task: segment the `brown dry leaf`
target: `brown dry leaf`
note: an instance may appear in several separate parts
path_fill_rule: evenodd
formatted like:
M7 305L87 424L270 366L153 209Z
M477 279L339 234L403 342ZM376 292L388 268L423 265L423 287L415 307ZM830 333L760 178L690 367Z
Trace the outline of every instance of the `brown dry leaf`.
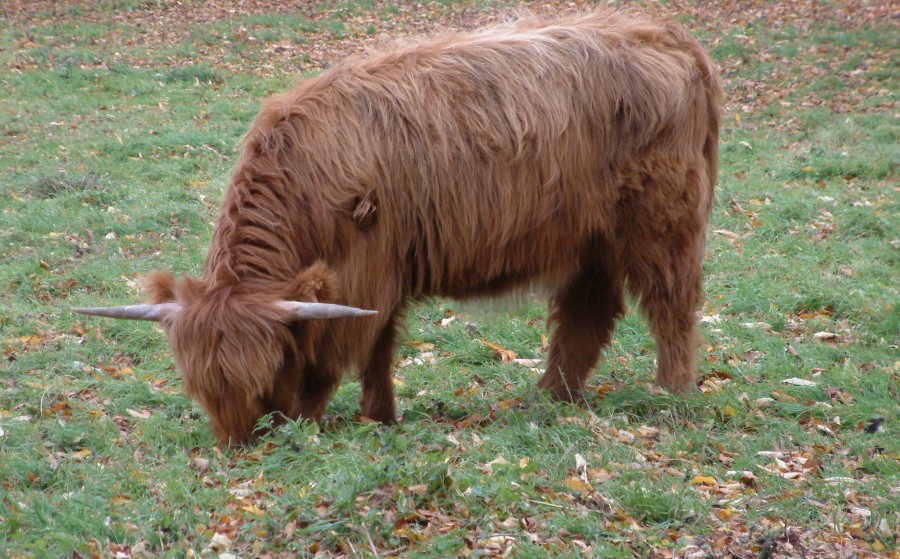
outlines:
M530 368L531 367L536 367L542 363L543 359L523 359L515 358L510 360L510 363L521 366Z
M68 402L63 401L53 403L48 409L43 409L43 414L46 415L61 414L65 416L69 416L71 414L71 410Z
M496 409L501 410L513 409L521 407L522 403L522 397L515 397L517 398L504 399L499 401L496 405Z
M659 428L647 425L641 425L637 430L638 435L645 438L656 438L660 432Z
M549 348L549 340L546 334L541 334L541 342L538 351L542 353L547 351Z
M842 403L846 404L850 404L854 402L854 397L844 390L838 387L826 387L824 390L825 394L832 400L836 400Z
M487 415L480 414L478 413L470 414L457 423L456 427L460 429L467 429L472 426L485 424L493 421L495 417L493 410Z
M407 528L398 528L394 530L394 534L401 538L405 539L411 543L420 543L426 540L423 536L414 532Z
M594 386L585 386L586 390L593 392L600 396L604 396L611 393L615 391L615 386L609 383L603 383L605 384Z
M821 331L813 334L813 339L818 340L816 341L835 342L840 341L840 335L830 332L825 331Z
M128 414L132 417L136 419L148 419L151 417L151 413L145 410L139 411L134 410L130 408L126 410Z
M515 360L517 356L515 352L493 343L486 340L481 340L486 346L494 351L494 356L499 359L505 363Z
M69 455L77 461L81 461L93 452L89 449L80 449L73 452Z
M591 481L600 483L614 479L615 476L607 470L602 468L588 468L587 472L588 478Z
M740 512L737 509L730 507L720 509L716 509L715 513L717 517L721 520L726 522L730 522L734 518L735 514Z
M563 484L570 489L580 494L587 494L592 493L594 489L590 484L585 482L580 479L567 479L563 480Z
M478 469L486 475L491 475L493 470L493 466L498 465L508 465L511 463L502 456L498 456L498 457L491 461L486 463Z
M713 233L721 235L734 240L740 238L740 235L734 232L722 229L718 229L713 231Z

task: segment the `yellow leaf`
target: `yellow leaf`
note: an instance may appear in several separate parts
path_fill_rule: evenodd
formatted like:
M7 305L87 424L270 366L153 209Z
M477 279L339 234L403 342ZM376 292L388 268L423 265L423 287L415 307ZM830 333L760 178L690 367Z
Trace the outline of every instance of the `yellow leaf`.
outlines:
M423 537L420 535L415 533L408 529L404 528L396 529L395 528L394 532L398 537L406 539L411 542L418 543L423 542Z
M695 485L700 485L707 486L718 487L718 484L714 477L708 476L698 475L692 479L691 483Z
M737 410L730 405L726 405L722 410L722 414L727 417L737 417L738 413Z
M739 512L736 509L730 507L722 509L717 509L716 514L721 520L725 521L729 521L734 517L735 512Z
M563 481L564 485L571 489L580 493L589 493L593 491L593 487L589 484L582 481L578 479L567 479Z
M247 505L242 505L240 508L245 511L256 515L260 515L264 514L260 508L253 504L249 504Z

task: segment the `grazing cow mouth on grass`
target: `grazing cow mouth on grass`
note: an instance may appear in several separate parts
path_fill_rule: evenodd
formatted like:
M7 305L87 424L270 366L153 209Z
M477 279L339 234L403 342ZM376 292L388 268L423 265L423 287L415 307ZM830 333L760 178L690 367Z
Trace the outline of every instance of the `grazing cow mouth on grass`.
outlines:
M701 265L716 176L721 84L709 55L676 24L627 13L602 11L552 22L529 18L476 32L448 34L346 62L267 101L253 124L225 195L201 278L176 279L158 272L147 278L148 304L76 311L87 314L159 321L166 332L188 394L206 408L218 438L235 444L253 441L256 422L267 413L318 420L346 370L360 371L362 415L386 423L396 421L391 368L397 329L409 301L437 295L460 298L498 294L522 285L540 283L550 294L551 343L546 371L537 384L559 400L576 400L622 314L625 287L638 299L656 342L659 385L680 392L693 387L698 340L695 312L702 298Z

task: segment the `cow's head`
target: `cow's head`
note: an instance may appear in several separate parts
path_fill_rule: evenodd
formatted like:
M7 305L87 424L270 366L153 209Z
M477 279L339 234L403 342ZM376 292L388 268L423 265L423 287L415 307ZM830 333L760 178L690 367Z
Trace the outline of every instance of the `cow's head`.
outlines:
M77 313L123 319L159 321L166 333L178 368L182 373L186 392L207 410L213 430L223 443L241 444L253 441L256 422L270 411L296 416L302 373L312 348L298 347L298 343L312 344L312 334L320 330L320 320L370 315L376 312L318 301L333 299L332 276L323 265L314 265L298 275L295 280L282 288L274 290L238 284L227 287L210 286L200 280L189 278L177 282L170 273L156 273L149 275L145 283L150 298L148 304L114 307L71 309Z

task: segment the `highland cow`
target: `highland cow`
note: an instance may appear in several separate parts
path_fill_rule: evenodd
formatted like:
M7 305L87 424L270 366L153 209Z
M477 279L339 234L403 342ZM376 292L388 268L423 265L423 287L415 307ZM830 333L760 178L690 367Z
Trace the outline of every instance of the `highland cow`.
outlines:
M81 313L161 321L188 393L206 409L217 437L236 444L254 440L257 421L266 414L319 421L345 370L357 370L361 381L361 414L384 423L396 421L391 369L398 328L409 301L432 296L468 297L498 294L523 285L540 285L550 293L549 324L552 334L546 371L537 384L559 400L576 401L623 311L625 287L638 301L656 343L658 384L675 392L692 388L698 343L695 314L702 297L701 266L716 174L721 85L710 56L676 24L624 13L601 12L552 22L526 19L489 29L400 45L383 53L343 63L267 101L250 129L227 191L200 280L156 273L148 277L149 304L101 309L78 309Z

